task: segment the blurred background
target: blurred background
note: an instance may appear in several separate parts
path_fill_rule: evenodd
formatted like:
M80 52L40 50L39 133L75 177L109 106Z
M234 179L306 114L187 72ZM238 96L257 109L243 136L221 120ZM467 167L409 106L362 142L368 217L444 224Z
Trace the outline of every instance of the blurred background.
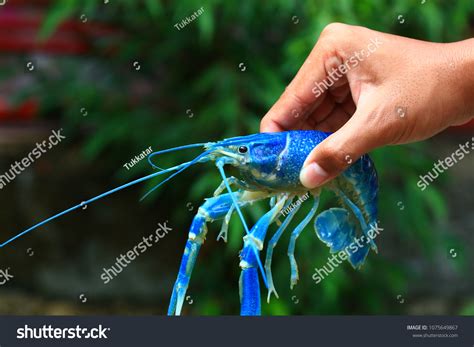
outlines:
M337 21L420 39L447 42L470 38L474 31L474 4L472 0L326 1L243 1L185 0L181 1L133 0L36 1L6 0L0 2L0 175L5 173L54 131L62 128L66 139L45 153L0 190L0 243L42 219L125 182L153 172L145 159L127 170L123 165L150 146L155 150L258 132L259 121L291 80L327 24ZM326 264L329 251L316 237L311 225L298 240L296 252L301 279L294 290L289 290L288 232L274 250L273 275L280 298L263 304L263 315L308 314L474 314L474 232L473 159L469 154L422 192L416 185L420 175L426 174L437 160L452 154L462 142L472 141L473 124L450 129L432 139L418 144L383 148L372 153L380 178L380 226L385 230L377 239L379 254L371 253L360 272L345 263L317 286L312 278L315 269ZM0 250L0 270L8 269L15 278L0 286L0 314L165 314L193 215L205 197L211 196L221 179L212 163L189 169L141 203L137 200L160 179L121 192L42 227ZM228 243L215 241L221 224L212 223L191 281L183 313L190 315L230 315L239 313L238 276L238 253L242 246L243 229L235 216L231 222ZM103 268L110 268L121 254L131 249L166 220L173 231L133 262L107 285L100 278ZM175 165L199 153L191 149L163 157L160 162L163 167ZM251 223L267 209L267 205L259 205L244 212ZM176 25L202 7L204 13L182 28ZM321 210L334 203L326 193Z

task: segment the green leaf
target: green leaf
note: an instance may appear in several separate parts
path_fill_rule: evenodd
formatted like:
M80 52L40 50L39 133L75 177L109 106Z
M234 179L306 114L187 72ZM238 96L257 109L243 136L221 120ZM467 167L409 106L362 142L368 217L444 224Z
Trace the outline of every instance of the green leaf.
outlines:
M77 0L66 0L64 1L57 1L56 3L49 12L44 21L41 27L38 35L41 40L45 40L55 31L59 24L63 21L75 11L77 6Z
M162 11L162 7L160 1L158 0L145 0L145 4L148 10L152 17L156 18L160 15Z

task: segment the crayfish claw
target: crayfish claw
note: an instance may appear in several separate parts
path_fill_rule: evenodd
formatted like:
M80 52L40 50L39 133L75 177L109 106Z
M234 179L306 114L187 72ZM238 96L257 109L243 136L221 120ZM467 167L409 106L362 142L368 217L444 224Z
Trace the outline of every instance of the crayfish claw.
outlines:
M217 237L217 241L220 241L218 240L223 239L227 244L227 238L229 223L235 208L233 205L232 205L226 214L220 231Z
M217 237L217 241L219 241L221 238L226 244L227 242L227 229L226 227L225 231L223 227Z
M270 285L269 283L269 287L267 297L267 303L270 303L271 294L274 293L275 296L278 300L279 296L272 282Z

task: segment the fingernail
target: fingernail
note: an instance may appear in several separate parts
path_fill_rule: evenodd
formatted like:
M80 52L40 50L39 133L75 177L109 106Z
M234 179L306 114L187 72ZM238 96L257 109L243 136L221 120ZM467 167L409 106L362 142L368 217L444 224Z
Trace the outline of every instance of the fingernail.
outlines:
M313 162L302 169L300 173L300 180L302 184L306 187L311 189L316 187L320 185L326 181L329 176L327 172L320 166L316 163Z

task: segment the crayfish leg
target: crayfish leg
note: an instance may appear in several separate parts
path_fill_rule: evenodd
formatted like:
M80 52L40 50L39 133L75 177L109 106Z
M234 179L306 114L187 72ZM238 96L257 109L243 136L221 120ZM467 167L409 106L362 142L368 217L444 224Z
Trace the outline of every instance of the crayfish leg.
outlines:
M245 182L233 176L231 176L227 178L227 179L229 186L236 186L237 188L245 190L246 187ZM222 181L221 183L215 191L214 190L213 196L215 197L221 194L226 188L225 181Z
M280 238L295 215L300 208L302 204L298 204L289 212L284 220L268 243L265 264L265 269L267 277L268 285L268 290L267 301L268 303L273 292L277 298L279 297L274 284L272 274L271 265L272 261L273 251ZM282 211L286 211L289 207L293 201L292 197L282 209Z
M232 205L229 210L225 216L224 220L222 224L221 229L217 237L217 241L218 240L222 238L225 241L223 242L227 242L227 239L228 229L231 217L235 210L235 207Z
M244 245L241 256L240 266L242 270L239 282L239 289L241 304L241 316L256 315L260 315L261 311L260 290L258 271L259 264L258 262L259 252L263 247L265 236L270 225L275 220L285 204L289 194L282 194L279 198L274 207L258 220L249 233L244 238Z
M304 229L309 223L312 219L316 213L319 203L319 192L313 194L314 200L313 205L310 211L307 215L293 231L291 235L287 253L290 261L290 269L291 273L290 282L290 288L293 289L299 279L297 262L294 255L296 240Z
M214 220L220 218L227 213L232 204L232 200L229 193L212 198L207 199L199 209L193 220L189 233L176 282L175 282L168 310L168 315L180 315L189 283L192 272L201 246L205 240L207 232L207 227L206 223ZM242 195L239 193L233 193L237 195Z
M365 237L369 239L370 241L371 248L377 253L378 251L377 247L374 241L368 236L368 232L370 229L367 224L363 215L359 208L340 190L336 191L342 198L352 211L358 220L361 226L362 231Z
M253 316L261 314L260 289L258 274L258 267L249 267L247 268L242 268L241 274L239 280L239 290L241 305L241 316Z
M228 214L233 205L233 198L238 202L239 206L244 206L255 201L268 197L262 194L250 194L244 191L231 193L234 195L228 193L207 199L198 210L192 222L177 278L173 288L172 294L168 310L168 315L180 315L185 298L186 293L195 263L201 246L205 240L207 232L207 223L222 218Z

